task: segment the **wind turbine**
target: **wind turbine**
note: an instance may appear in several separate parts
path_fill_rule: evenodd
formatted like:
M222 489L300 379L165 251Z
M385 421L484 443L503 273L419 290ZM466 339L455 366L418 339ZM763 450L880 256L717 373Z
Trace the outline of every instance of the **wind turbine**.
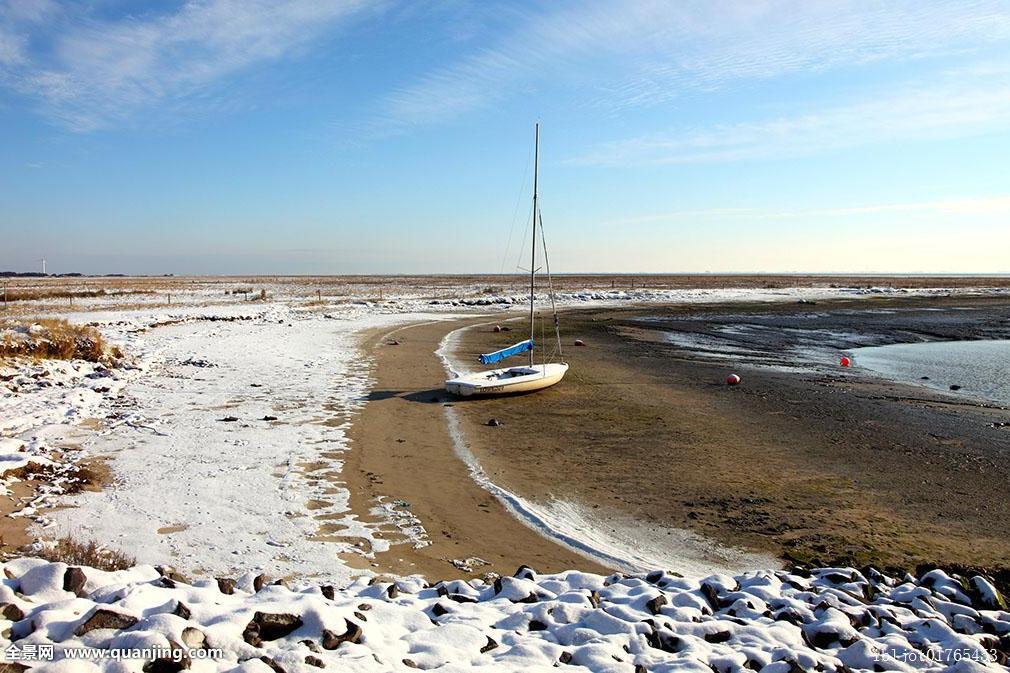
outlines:
M45 258L41 258L37 261L40 261L42 265L42 275L46 275L46 260Z

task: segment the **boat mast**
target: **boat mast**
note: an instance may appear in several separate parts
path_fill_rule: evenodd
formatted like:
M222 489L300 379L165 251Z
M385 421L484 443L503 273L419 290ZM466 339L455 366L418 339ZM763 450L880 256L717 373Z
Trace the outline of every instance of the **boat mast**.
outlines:
M538 172L539 150L539 123L535 124L535 152L534 171L532 233L531 259L530 274L530 340L533 341L534 335L534 294L536 239L536 229L538 210ZM529 350L529 367L533 368L533 349Z

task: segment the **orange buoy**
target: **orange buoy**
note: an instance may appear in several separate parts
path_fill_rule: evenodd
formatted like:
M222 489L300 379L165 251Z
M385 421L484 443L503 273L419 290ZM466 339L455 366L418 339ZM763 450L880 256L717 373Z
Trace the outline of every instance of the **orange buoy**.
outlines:
M737 385L741 383L741 377L734 373L732 373L727 376L726 381L726 385Z
M840 360L840 365L843 367L849 367L851 364L851 360L846 356L842 356Z

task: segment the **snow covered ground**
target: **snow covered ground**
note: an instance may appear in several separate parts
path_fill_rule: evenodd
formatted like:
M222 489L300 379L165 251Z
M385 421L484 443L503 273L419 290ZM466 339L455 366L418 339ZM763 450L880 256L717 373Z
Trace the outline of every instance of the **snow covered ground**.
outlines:
M267 286L268 301L248 301L257 291L228 292L210 281L173 288L173 305L134 301L135 294L107 295L77 300L75 313L61 314L75 322L92 324L128 355L129 366L112 368L80 361L23 360L0 372L0 465L5 473L32 462L39 466L70 463L97 456L108 459L116 483L100 492L85 492L59 499L73 507L40 516L38 506L57 497L68 474L42 490L40 502L24 503L18 515L32 517L47 538L72 533L122 550L145 562L169 562L192 572L227 572L253 568L272 574L341 579L349 572L337 557L342 552L369 554L397 542L424 544L424 526L391 502L377 504L367 521L351 516L339 479L347 420L368 390L368 365L354 345L362 330L428 317L504 308L526 299L521 295L490 295L480 286L448 285L432 298L430 288L406 287L375 292L375 287L344 286L341 298L314 302L309 285L273 283ZM484 484L533 527L618 567L639 571L669 557L669 549L636 548L604 531L621 527L593 512L591 522L577 503L527 503L488 482ZM633 301L789 301L864 294L948 293L947 289L822 288L568 290L561 294L562 306ZM773 563L727 549L713 555L703 542L676 531L679 567L697 577L713 569L731 573ZM480 481L482 472L462 445L459 451Z
M899 579L847 569L821 569L811 573L755 572L734 577L714 575L698 582L660 571L638 576L602 576L574 571L542 576L523 566L513 577L428 584L414 576L383 583L359 579L342 588L302 584L291 588L246 574L235 583L208 578L191 581L150 565L110 573L29 558L4 562L0 598L4 659L37 666L32 671L199 671L288 672L327 670L362 672L422 670L457 671L552 671L556 669L622 673L681 671L702 673L832 671L1002 671L1007 660L1010 616L993 586L981 577L953 578L940 571ZM55 662L38 666L40 656Z
M38 532L51 537L69 533L125 551L143 563L169 563L191 577L240 576L239 590L229 595L212 578L185 583L166 580L150 565L111 574L85 568L85 585L67 593L81 577L63 566L30 559L8 562L0 599L0 647L7 638L23 645L107 648L197 642L224 651L219 661L192 658L192 670L270 671L262 656L285 670L313 670L319 662L342 670L381 671L414 667L448 670L546 670L561 662L601 671L743 670L941 670L957 656L956 670L995 670L983 650L1007 651L1010 615L982 607L996 596L981 579L962 585L942 576L896 581L840 569L805 578L771 570L699 581L662 574L606 578L580 573L505 579L499 585L456 582L427 588L416 578L400 578L398 595L386 585L371 586L338 560L339 553L369 554L395 543L424 544L424 526L389 503L378 503L367 521L352 516L339 478L348 419L369 389L367 364L354 346L362 330L469 311L499 310L519 297L485 297L457 289L440 298L410 294L311 304L301 295L255 303L201 290L168 306L153 301L122 307L103 296L67 318L92 324L127 353L128 365L115 368L80 361L20 360L0 368L0 475L29 465L58 467L98 456L107 458L116 482L100 492L58 495L72 474L59 475L17 514L34 519ZM569 502L538 507L520 502L550 534L635 572L664 565L670 553L604 535ZM632 301L794 301L866 293L867 289L570 291L563 305ZM289 634L269 639L262 625L260 645L242 636L256 612L297 614L302 624ZM346 585L329 600L316 587L252 589L252 576L260 573ZM673 559L697 578L716 567L734 575L756 560L730 557L709 567ZM97 607L128 615L105 622L119 628L82 631ZM140 670L140 665L104 662L102 670ZM91 670L80 661L67 661L52 670ZM40 505L55 502L73 507L40 514ZM362 633L332 650L334 637ZM942 648L949 660L937 663L931 648Z
M337 558L338 553L370 553L388 548L391 541L423 543L423 533L408 516L375 502L377 517L365 523L349 513L346 490L338 484L348 418L368 392L368 365L355 346L361 330L415 320L415 314L350 308L337 313L307 311L282 303L251 307L241 305L155 314L142 311L79 314L123 345L138 362L126 390L101 378L90 380L79 363L52 363L58 371L80 369L76 377L66 376L56 404L40 390L13 395L14 422L5 423L10 465L28 460L59 418L68 422L56 428L71 428L76 416L101 416L107 428L80 440L87 454L108 459L116 482L104 490L63 497L60 503L72 506L37 518L42 533L52 538L67 535L96 540L146 562L170 562L192 572L227 572L252 568L277 575L346 580L349 571ZM81 381L104 390L97 398Z

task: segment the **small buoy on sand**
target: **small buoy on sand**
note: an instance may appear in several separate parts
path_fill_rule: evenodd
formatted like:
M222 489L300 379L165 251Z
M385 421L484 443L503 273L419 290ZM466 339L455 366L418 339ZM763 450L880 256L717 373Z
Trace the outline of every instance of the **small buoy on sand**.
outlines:
M849 367L851 364L851 359L845 356L842 356L840 360L840 365L843 367Z
M500 325L495 325L492 332L499 333L503 330L502 329Z
M574 345L577 346L585 346L585 342L583 340L579 339L575 339L574 341Z
M734 373L732 373L727 376L726 381L726 385L737 385L741 383L741 377Z

